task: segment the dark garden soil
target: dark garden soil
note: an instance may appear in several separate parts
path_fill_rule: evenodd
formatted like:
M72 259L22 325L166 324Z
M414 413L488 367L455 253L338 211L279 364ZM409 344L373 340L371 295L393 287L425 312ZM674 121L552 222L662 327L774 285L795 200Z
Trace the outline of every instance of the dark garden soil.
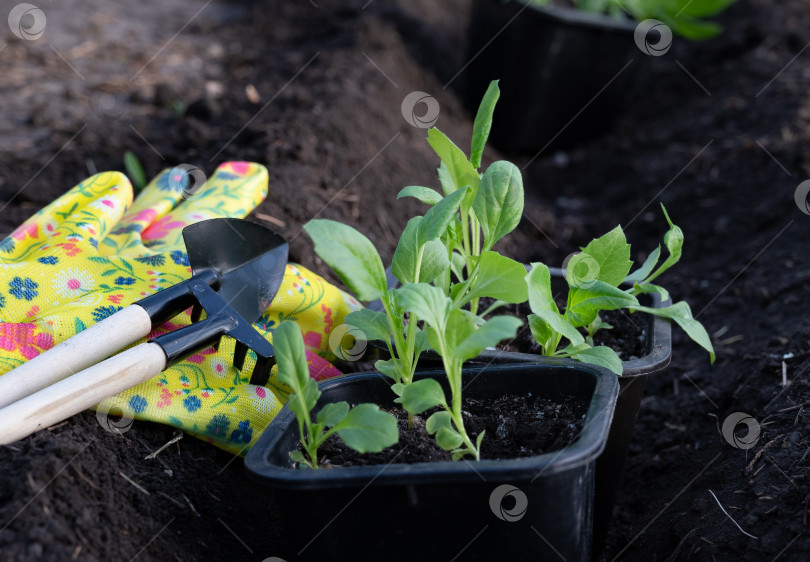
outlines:
M607 345L615 350L623 361L641 357L647 354L646 344L648 337L651 317L643 313L630 314L625 311L605 311L601 316L602 320L611 326L600 329L594 335L594 345ZM537 354L542 354L542 348L533 337L531 330L521 330L514 339L505 341L498 344L497 348L504 351ZM527 304L523 303L519 305L508 305L497 310L497 314L511 315L524 319L532 312ZM563 310L565 302L558 302L558 307ZM581 330L583 335L587 335L585 331ZM487 307L488 302L481 307Z
M649 332L650 317L642 313L629 314L625 311L606 311L601 315L602 321L610 325L609 329L605 328L601 329L594 334L594 344L608 346L615 350L620 358L624 361L642 357L648 353L645 347Z
M555 401L528 396L505 395L495 400L464 399L462 409L465 427L473 438L486 430L481 450L481 459L505 459L525 457L560 450L576 440L583 427L587 403L574 397L559 401ZM361 455L350 449L336 436L330 437L319 450L319 461L324 467L333 466L383 465L394 462L411 464L421 462L451 461L450 453L440 448L426 431L425 422L438 408L433 409L420 416L414 416L412 428L408 429L408 415L400 408L387 410L397 418L401 437L397 444L378 453Z
M741 0L721 18L726 30L718 39L694 45L678 38L664 57L635 56L635 83L613 133L566 152L514 156L523 171L528 201L519 229L499 248L516 259L557 265L592 238L622 223L639 261L660 242L666 225L658 207L661 201L686 234L683 262L660 279L678 301L685 298L713 336L718 360L710 367L706 354L674 327L673 365L649 379L604 560L653 561L806 560L810 551L810 409L810 318L806 313L810 292L810 218L793 203L796 186L810 175L810 52L810 7L806 3ZM188 162L210 171L225 159L255 160L269 166L270 195L253 216L289 237L292 258L328 276L299 227L316 215L349 222L368 234L388 262L406 219L422 209L418 202L394 200L403 185L437 185L434 158L421 131L402 120L401 101L412 90L428 92L441 104L437 125L466 149L472 122L455 90L462 86L469 1L337 0L332 2L155 0L126 3L92 1L41 3L48 17L46 33L36 42L19 41L3 24L0 39L0 230L3 234L95 170L121 169L124 150L134 150L151 176L165 166ZM0 450L0 560L262 560L269 555L295 559L285 548L269 496L246 480L240 460L187 436L150 460L143 459L173 437L173 429L138 422L123 437L101 431L92 413L86 414ZM749 413L762 427L755 447L735 448L720 435L720 425L733 412ZM16 1L2 0L2 20ZM503 157L490 148L484 162Z

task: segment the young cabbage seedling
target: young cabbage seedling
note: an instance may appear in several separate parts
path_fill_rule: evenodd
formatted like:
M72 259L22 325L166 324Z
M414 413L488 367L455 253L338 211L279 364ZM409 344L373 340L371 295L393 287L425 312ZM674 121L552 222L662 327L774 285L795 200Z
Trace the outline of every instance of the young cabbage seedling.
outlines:
M460 308L468 304L475 314L479 298L489 297L501 302L524 303L528 295L522 265L491 250L495 243L516 228L523 211L523 187L519 169L509 162L494 162L481 176L477 170L491 125L492 115L499 93L497 81L493 81L484 98L475 121L470 159L442 133L436 129L429 130L428 140L442 160L439 175L445 195L426 187L412 186L404 189L398 197L413 196L432 206L424 215L410 219L401 236L392 260L391 270L404 287L414 283L433 283L452 299L453 307ZM408 316L399 297L401 289L387 289L382 260L370 240L355 229L334 221L318 219L303 226L314 242L316 253L335 270L345 284L362 301L381 300L384 312L363 309L348 314L346 322L364 333L368 340L381 339L388 348L392 359L377 362L374 367L394 380L393 390L400 398L405 387L411 383L420 354L430 347L424 332L418 327L419 314L412 310ZM451 271L456 274L457 284L451 283Z
M400 291L400 299L407 310L423 319L427 327L427 337L430 344L441 356L450 389L451 398L449 404L441 386L435 379L423 379L415 381L403 389L402 396L403 407L411 414L418 414L436 406L441 406L442 410L431 415L426 422L426 429L431 434L435 434L437 445L451 452L454 461L470 454L479 461L484 431L473 441L466 431L462 414L462 365L464 361L476 357L482 350L508 338L514 338L517 330L523 324L519 319L507 316L496 316L479 326L479 318L464 310L455 307L452 301L440 288L423 283L405 285Z
M452 298L454 306L461 307L468 304L472 313L477 315L479 298L486 297L496 299L496 303L481 315L488 314L501 304L526 302L527 294L524 281L525 269L521 264L492 251L493 245L516 228L523 213L524 193L520 171L514 164L504 161L493 162L481 175L478 170L481 165L481 158L491 127L494 109L500 94L497 81L492 81L479 107L474 123L470 158L443 133L434 127L428 131L428 142L441 160L438 173L444 196L432 188L421 186L409 186L400 191L398 198L414 197L427 204L438 206L461 195L452 219L431 247L431 251L438 253L444 250L444 260L448 266L437 276L420 280L406 274L407 282L428 281L443 289L444 293ZM398 262L398 256L395 252L391 270L404 282Z
M374 367L394 380L394 390L400 397L402 388L412 381L419 356L428 346L425 334L417 326L417 317L406 318L405 311L398 298L399 290L387 288L385 272L379 254L369 239L353 228L334 221L320 219L311 221L303 227L314 241L316 253L331 266L350 290L362 301L381 300L384 313L365 308L351 313L345 318L348 324L360 330L368 340L382 340L388 348L391 359L377 362ZM456 211L464 192L459 191L457 195L446 198L434 206L423 216L411 218L403 232L396 250L393 270L404 284L419 281L431 281L449 267L447 255L437 238L446 230Z
M314 423L310 412L315 406L321 394L316 381L309 376L302 334L298 325L291 321L284 321L275 329L273 336L278 366L279 380L293 389L288 403L298 422L300 441L306 455L297 450L290 452L291 459L303 466L318 469L318 449L331 435L336 434L351 448L361 453L378 452L398 442L398 431L396 419L390 414L381 411L377 405L368 403L356 405L352 408L345 402L325 404L318 412Z
M715 358L710 338L702 325L694 318L686 301L659 308L642 306L635 295L657 292L665 302L670 294L662 287L651 282L678 262L681 256L684 237L680 228L673 224L662 205L663 211L670 228L663 239L669 254L666 260L656 268L661 254L660 246L653 251L641 267L631 274L630 247L620 226L601 237L593 240L568 261L565 274L569 288L564 312L560 313L552 294L549 269L541 263L532 264L532 269L526 276L529 292L529 303L533 314L529 315L529 325L544 355L568 357L605 367L618 374L622 373L621 359L610 347L593 345L593 335L600 329L611 328L599 318L600 311L623 309L640 311L674 320L695 342L708 351L712 362ZM562 337L569 341L568 347L558 350ZM588 336L584 336L577 328L583 328ZM626 289L618 288L633 283Z

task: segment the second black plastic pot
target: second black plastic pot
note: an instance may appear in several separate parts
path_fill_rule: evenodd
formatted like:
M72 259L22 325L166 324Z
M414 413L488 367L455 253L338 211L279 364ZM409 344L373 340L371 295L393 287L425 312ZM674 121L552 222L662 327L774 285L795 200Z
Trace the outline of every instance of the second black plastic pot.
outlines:
M672 354L671 335L671 324L669 320L648 314L638 313L633 316L645 323L645 355L622 362L623 371L619 380L619 393L605 449L597 461L594 519L593 553L598 554L604 546L611 522L618 491L621 484L624 465L632 438L638 413L649 376L666 368L670 363ZM486 350L468 364L475 365L543 362L543 356L497 350ZM657 294L653 294L648 304L656 308L664 306Z
M505 151L534 153L547 148L564 148L597 136L610 127L621 109L633 68L632 59L640 54L633 39L635 24L632 20L621 20L571 9L534 6L530 1L474 0L468 45L467 92L470 109L476 108L491 80L500 79L501 99L496 110L490 137L494 145Z
M565 449L520 459L447 462L302 470L292 469L288 453L297 445L297 423L286 405L246 457L248 474L272 489L292 552L301 560L511 560L538 560L563 558L570 561L590 559L595 462L604 447L618 391L617 377L606 370L582 364L554 361L543 364L507 365L464 368L465 397L484 399L511 393L556 399L574 396L588 405L584 428L578 439ZM375 373L346 376L323 383L320 404L345 400L351 403L374 402L384 406L393 406L389 379ZM421 374L444 381L443 371Z

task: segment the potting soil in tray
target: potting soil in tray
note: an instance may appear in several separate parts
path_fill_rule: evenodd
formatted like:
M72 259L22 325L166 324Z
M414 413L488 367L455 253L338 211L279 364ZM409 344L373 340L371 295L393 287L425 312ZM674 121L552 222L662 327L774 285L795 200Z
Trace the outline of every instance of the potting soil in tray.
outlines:
M588 404L575 397L566 398L562 401L534 398L530 396L505 395L495 400L464 399L463 406L466 430L473 439L482 431L486 431L482 446L482 459L501 459L527 457L561 449L572 443L582 430ZM411 464L421 462L451 461L450 453L440 448L425 429L425 421L438 408L414 417L413 428L407 428L407 415L401 408L393 408L388 411L397 417L400 433L399 443L377 454L360 454L349 448L336 435L329 439L319 450L321 466L352 466L386 464L392 462Z
M645 347L649 324L649 316L644 313L632 313L622 310L599 312L602 320L613 327L612 329L601 328L594 336L594 344L608 346L615 350L623 361L641 357L647 354ZM541 354L542 350L529 329L525 327L519 331L517 336L512 340L503 342L496 347L504 351L537 354ZM503 314L514 315L525 320L531 312L527 303L499 309L495 314ZM483 308L490 304L482 300ZM560 348L565 346L564 341Z

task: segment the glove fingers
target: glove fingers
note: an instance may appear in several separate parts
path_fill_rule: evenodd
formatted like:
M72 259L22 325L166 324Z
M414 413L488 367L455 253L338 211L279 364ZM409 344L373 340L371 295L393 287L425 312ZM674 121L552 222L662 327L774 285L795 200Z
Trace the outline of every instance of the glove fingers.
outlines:
M189 184L189 176L183 167L166 168L158 174L138 195L129 211L121 220L113 232L105 239L102 249L102 254L118 254L125 250L129 249L130 253L143 254L147 253L142 245L141 233L159 221L167 214L185 197L187 188Z
M102 252L142 256L156 252L185 251L181 229L190 224L212 218L230 217L241 218L246 216L266 197L268 176L266 168L258 164L243 162L228 162L219 166L213 175L192 193L188 189L188 183L202 180L194 175L194 171L181 176L186 171L178 167L166 171L145 189L115 232L104 241ZM182 199L181 204L171 207ZM161 191L161 187L168 191Z
M104 238L121 217L132 201L132 188L127 177L118 172L103 172L86 179L28 219L9 236L0 242L0 263L25 259L44 246L50 246L49 254L69 254L77 248L82 249L96 248L100 239Z

